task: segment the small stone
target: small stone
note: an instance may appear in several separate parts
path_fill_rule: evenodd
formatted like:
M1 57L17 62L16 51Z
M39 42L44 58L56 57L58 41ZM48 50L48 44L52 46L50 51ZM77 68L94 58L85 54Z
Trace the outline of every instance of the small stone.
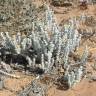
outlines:
M95 76L91 78L93 81L96 81L96 76Z

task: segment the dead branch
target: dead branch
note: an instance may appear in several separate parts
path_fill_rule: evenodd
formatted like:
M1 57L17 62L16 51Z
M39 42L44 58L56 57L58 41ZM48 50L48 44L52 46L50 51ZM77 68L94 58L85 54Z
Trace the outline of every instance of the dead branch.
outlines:
M21 76L17 76L14 74L10 74L1 70L0 69L0 73L11 77L19 79L20 77Z

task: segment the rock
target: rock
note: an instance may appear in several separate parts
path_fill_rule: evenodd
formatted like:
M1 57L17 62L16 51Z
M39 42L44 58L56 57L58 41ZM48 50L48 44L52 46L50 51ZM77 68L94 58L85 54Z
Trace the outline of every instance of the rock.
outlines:
M94 77L90 78L94 81L96 81L96 76L92 76Z

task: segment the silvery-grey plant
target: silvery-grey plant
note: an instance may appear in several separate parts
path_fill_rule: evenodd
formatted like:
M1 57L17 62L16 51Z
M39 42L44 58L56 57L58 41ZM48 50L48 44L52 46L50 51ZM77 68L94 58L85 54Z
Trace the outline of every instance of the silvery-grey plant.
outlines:
M75 73L72 71L70 72L71 76L71 80L70 80L72 84L71 87L74 85L75 81Z
M68 81L68 85L70 89L72 87L71 76L69 72L67 75Z
M70 65L69 62L69 54L74 51L76 47L79 47L80 39L81 41L81 36L76 28L76 20L75 20L71 18L68 25L64 25L64 29L65 28L61 33L60 27L57 23L56 18L54 18L53 13L54 13L47 5L47 9L45 13L46 17L47 18L42 18L45 20L34 20L31 22L32 26L32 31L28 31L25 37L20 34L22 33L18 32L14 37L14 38L10 36L8 32L6 33L6 37L3 32L1 32L1 36L3 40L2 39L3 45L4 46L6 46L6 48L11 48L11 50L14 49L15 51L14 53L18 54L29 55L25 58L29 61L29 65L34 67L36 64L36 60L40 58L41 68L44 69L46 73L47 72L51 70L54 64L56 64L60 65L61 63L61 61L63 61L63 65L65 69L66 68ZM74 78L76 78L72 75L75 73L68 73L69 86L71 86L73 85L73 81L75 82ZM87 47L81 59L81 62L84 63L85 63L86 59L88 55ZM28 51L31 50L31 53ZM32 55L31 56L31 57L28 56ZM49 18L50 16L50 20ZM50 26L51 25L53 26Z
M81 63L85 65L87 61L88 55L88 49L87 44L85 48L85 49L81 58Z
M50 69L51 62L52 56L51 50L50 52L49 50L47 54L48 58L48 69Z
M61 37L59 36L58 46L57 55L57 59L56 57L57 61L59 61L61 49L62 41Z
M77 69L76 74L76 82L80 82L81 78L82 80L83 72L83 66L81 66Z
M26 56L26 58L28 61L29 66L31 67L33 62L32 61L30 57L28 56Z
M19 45L21 42L21 33L19 31L16 36L16 39Z
M32 61L32 63L33 69L36 65L36 58L34 57Z
M44 54L42 54L41 57L41 65L42 69L45 69L44 62Z
M70 49L69 51L70 41L68 40L65 48L64 55L64 66L66 69L68 62L68 57L69 53Z

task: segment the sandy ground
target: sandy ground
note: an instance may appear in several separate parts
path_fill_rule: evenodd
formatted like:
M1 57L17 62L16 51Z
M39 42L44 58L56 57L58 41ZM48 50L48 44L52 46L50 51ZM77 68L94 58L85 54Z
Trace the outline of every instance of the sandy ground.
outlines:
M5 78L4 85L5 88L4 89L0 91L0 96L16 96L17 92L21 92L20 91L24 89L22 88L24 88L33 80L33 76L28 76L23 74L25 73L18 72L14 73L19 76L21 77L19 79L13 78Z
M50 90L51 93L50 94L49 96L96 96L96 91L95 93L96 87L96 82L89 83L87 80L83 80L82 82L78 84L73 88L66 91L57 89L55 88L51 89L51 91ZM51 92L52 91L53 89L53 93Z

